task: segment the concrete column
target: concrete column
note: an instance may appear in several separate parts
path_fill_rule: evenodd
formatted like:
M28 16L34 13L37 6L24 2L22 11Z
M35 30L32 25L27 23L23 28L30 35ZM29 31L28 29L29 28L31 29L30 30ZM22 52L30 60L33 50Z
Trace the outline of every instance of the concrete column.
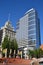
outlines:
M12 50L11 48L10 51L9 58L11 58L11 54Z
M5 49L5 58L7 58L7 49Z
M22 57L22 50L21 52L21 59Z
M14 58L15 56L15 49L14 51Z

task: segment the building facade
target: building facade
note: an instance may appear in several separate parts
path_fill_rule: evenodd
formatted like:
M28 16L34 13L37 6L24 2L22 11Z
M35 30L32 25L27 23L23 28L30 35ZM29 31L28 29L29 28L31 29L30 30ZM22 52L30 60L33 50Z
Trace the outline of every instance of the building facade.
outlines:
M24 14L24 16L18 20L16 28L16 37L18 44L19 48L22 47L28 47L30 49L37 48L41 45L40 36L40 22L37 11L33 8L29 10Z
M15 39L15 35L16 31L15 33L14 29L11 24L9 20L8 21L7 20L5 24L2 28L1 26L0 33L0 47L6 35L12 40Z

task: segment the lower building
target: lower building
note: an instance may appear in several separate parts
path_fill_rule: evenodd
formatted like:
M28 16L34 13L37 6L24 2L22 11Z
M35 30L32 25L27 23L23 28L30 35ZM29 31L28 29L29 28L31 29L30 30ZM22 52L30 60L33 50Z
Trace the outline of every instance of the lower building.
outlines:
M12 40L15 39L15 33L17 32L15 32L13 27L12 26L10 21L8 20L2 28L1 26L0 33L0 45L2 45L2 43L6 35Z

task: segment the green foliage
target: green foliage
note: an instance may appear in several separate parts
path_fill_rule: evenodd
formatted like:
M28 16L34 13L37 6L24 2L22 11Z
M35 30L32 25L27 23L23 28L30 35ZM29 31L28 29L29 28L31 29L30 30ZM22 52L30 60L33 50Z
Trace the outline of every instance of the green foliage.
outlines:
M28 55L32 57L33 57L34 52L32 51L34 50L29 50L29 54Z
M30 50L29 49L28 54L32 59L33 57L38 58L43 57L43 50L39 48L40 49Z
M9 56L10 46L10 40L7 35L6 35L2 44L2 50L7 49L7 58Z
M7 48L8 44L7 46L8 42L8 38L7 35L4 39L4 40L2 44L2 49L3 49Z
M15 49L14 40L12 40L10 44L10 48L13 49Z
M17 43L16 39L15 39L11 41L8 37L9 36L5 36L4 40L2 44L2 50L5 49L7 49L7 57L9 57L10 49L12 49L12 54L15 52L13 51L18 49L18 47Z
M16 39L15 39L13 40L12 40L10 45L10 49L12 49L11 57L12 56L13 58L14 53L14 49L16 54L18 47L18 45Z
M18 48L18 45L16 39L14 39L15 46L15 50L19 49Z
M10 49L17 50L18 49L18 45L16 39L15 39L11 41L10 45Z

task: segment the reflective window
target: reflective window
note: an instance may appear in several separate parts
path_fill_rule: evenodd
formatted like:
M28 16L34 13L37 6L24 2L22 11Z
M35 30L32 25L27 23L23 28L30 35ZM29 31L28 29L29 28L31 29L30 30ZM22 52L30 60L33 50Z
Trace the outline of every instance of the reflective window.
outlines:
M36 39L36 35L31 35L27 37L29 38L27 39Z
M29 25L34 24L35 24L35 21L33 20L29 22Z
M30 14L29 12L29 16L35 15L35 12L31 12Z
M32 26L29 26L28 30L33 29L35 29L35 25L30 25Z
M29 36L31 34L37 33L36 32L36 30L32 30L28 31Z
M36 44L36 40L32 40L32 38L29 42L28 40L29 45Z
M29 17L29 21L35 19L35 16L31 16L33 17Z
M18 27L17 25L16 30L19 29L19 25Z
M17 24L15 25L17 25L16 29L19 29L19 22L17 22Z
M16 24L18 27L19 23L19 22L17 22Z

